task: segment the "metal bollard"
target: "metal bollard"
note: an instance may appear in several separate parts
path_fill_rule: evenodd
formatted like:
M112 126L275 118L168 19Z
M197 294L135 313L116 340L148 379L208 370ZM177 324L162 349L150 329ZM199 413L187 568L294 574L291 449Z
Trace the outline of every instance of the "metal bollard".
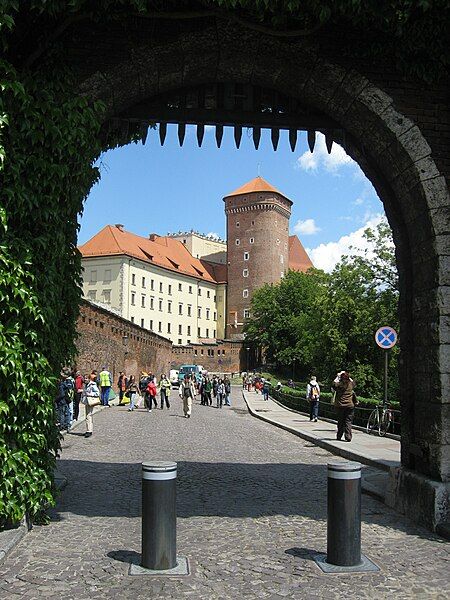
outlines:
M356 566L361 564L361 464L357 462L346 462L337 460L328 463L328 510L327 533L327 563L339 566Z
M142 551L141 560L142 567L153 570L165 570L172 569L177 566L176 547L176 492L177 462L142 462Z

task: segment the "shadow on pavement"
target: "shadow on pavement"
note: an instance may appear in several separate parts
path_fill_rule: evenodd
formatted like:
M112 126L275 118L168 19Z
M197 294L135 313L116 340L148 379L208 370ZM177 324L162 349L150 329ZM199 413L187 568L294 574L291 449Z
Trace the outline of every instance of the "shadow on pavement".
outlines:
M177 511L180 519L201 516L216 516L228 518L259 518L271 515L302 516L318 521L326 521L326 503L327 489L326 466L297 463L271 463L265 464L232 463L178 462ZM72 513L92 518L106 517L135 518L141 516L141 463L117 463L71 460L59 461L59 471L69 482L59 499L57 507L50 512L52 520L64 519L63 513ZM363 504L362 518L364 522L392 528L429 539L440 540L438 536L411 524L404 518L374 499L368 499Z

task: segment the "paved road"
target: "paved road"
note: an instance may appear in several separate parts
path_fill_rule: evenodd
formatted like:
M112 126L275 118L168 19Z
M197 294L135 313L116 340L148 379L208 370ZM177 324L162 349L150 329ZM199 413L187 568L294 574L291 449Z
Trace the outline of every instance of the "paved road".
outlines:
M347 575L323 575L311 559L312 553L326 550L326 463L331 455L301 439L250 416L237 389L233 394L233 407L220 410L195 405L193 416L189 421L181 416L180 401L173 399L171 411L132 412L115 407L95 415L95 435L89 440L81 436L81 430L65 437L60 469L70 480L47 527L36 527L0 566L0 598L61 598L65 600L158 598L207 600L226 599L330 598L339 596L353 598L448 598L450 593L448 574L448 546L440 539L413 525L371 497L363 496L363 551L383 568L379 573ZM190 558L193 574L187 578L163 579L128 575L128 562L140 553L140 462L144 459L171 459L179 461L178 552Z

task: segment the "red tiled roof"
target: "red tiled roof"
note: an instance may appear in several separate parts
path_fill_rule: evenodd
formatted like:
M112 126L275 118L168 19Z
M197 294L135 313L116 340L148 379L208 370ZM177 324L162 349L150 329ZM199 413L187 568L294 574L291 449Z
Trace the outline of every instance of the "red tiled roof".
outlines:
M290 235L289 238L289 254L288 263L289 269L296 271L306 272L310 268L314 266L304 248L299 239L296 235Z
M258 176L234 191L228 194L226 194L225 198L233 196L240 195L257 192L273 192L278 194L282 196L291 202L285 195L265 180L262 177Z
M179 241L170 237L155 237L151 240L124 230L115 226L107 225L99 232L79 248L83 258L93 257L126 255L181 274L204 280L206 282L217 283L223 281L223 270L215 269L222 266L212 264L193 257L184 245Z

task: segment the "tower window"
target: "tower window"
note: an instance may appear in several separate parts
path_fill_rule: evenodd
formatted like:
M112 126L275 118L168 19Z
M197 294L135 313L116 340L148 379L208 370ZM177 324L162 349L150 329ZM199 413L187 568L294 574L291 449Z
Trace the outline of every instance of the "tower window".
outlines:
M255 225L255 221L253 219L251 222L252 227L253 226Z
M249 260L249 252L244 252L244 260L247 261Z
M244 269L243 272L243 277L248 277L249 273L248 269Z
M240 241L241 240L237 239L236 238L235 243L237 246L240 245Z
M284 257L281 253L280 257L280 261L282 265L284 262Z
M254 239L252 236L249 241L250 244L253 244L254 243Z
M250 310L248 309L244 309L244 318L247 319L250 317Z
M276 243L279 245L280 244L280 240L278 239L276 239Z
M244 289L243 292L243 298L248 298L249 294L249 293L248 289Z
M236 227L239 227L240 225L239 221L236 222Z

